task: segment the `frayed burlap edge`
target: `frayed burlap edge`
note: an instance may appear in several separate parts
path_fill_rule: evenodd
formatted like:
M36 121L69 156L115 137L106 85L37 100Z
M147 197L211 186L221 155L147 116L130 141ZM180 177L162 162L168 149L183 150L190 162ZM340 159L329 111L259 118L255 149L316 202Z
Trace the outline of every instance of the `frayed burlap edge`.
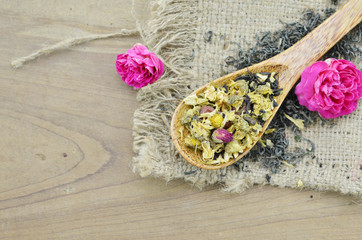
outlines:
M194 56L193 46L195 41L197 22L197 1L189 0L164 0L151 2L152 17L146 26L142 28L144 42L150 50L154 52L165 61L166 69L164 74L160 80L153 84L143 88L138 92L137 99L140 104L138 109L134 112L134 124L133 129L134 143L133 147L136 155L133 159L133 171L139 173L141 177L151 176L163 178L168 181L177 178L183 178L201 189L206 185L219 182L219 174L227 170L209 172L203 171L190 164L185 164L175 148L171 140L169 128L173 111L184 96L191 92L194 86L190 85L191 80L195 78L195 74L192 70L192 63ZM189 172L198 172L198 174L184 175ZM164 161L173 163L164 165ZM169 141L164 141L166 135ZM206 177L206 175L213 175L214 177ZM173 169L169 169L171 165Z
M159 152L159 148L174 148L170 138L169 142L160 141L165 135L170 136L169 129L164 126L169 126L172 110L177 105L180 100L180 92L188 91L187 86L191 78L195 77L191 71L192 49L191 47L195 39L196 30L195 15L196 8L195 1L189 0L173 1L175 0L164 0L162 1L152 1L151 6L152 16L150 21L141 30L144 42L148 48L162 58L166 66L164 75L155 83L139 90L137 97L140 105L134 114L134 124L133 129L134 143L133 147L136 155L133 159L133 171L138 173L143 177L152 175L152 176L165 178L168 181L175 178L181 178L183 174L175 175L173 171L168 171L169 175L167 175L167 170L160 160L164 158L173 159L177 157L169 151L170 155L164 156ZM167 102L168 104L161 104L161 102Z

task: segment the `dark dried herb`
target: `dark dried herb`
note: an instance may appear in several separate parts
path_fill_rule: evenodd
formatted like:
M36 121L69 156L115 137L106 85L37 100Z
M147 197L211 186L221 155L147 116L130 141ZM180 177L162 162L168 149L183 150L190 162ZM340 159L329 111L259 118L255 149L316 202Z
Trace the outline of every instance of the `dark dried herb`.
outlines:
M256 123L257 122L253 119L247 116L244 116L244 120L245 120L251 125L255 125Z
M285 113L295 119L303 119L305 127L315 124L320 117L322 126L326 124L333 128L334 123L329 123L329 121L321 118L316 112L312 112L303 106L299 105L298 100L292 89L280 107L277 114L268 127L277 129L266 137L273 142L274 147L266 146L266 147L259 143L248 153L247 157L253 160L261 162L266 168L270 168L273 173L279 172L283 160L294 165L306 155L310 155L314 158L313 153L315 149L314 143L311 140L303 138L299 129L285 118ZM234 69L241 69L260 62L270 58L289 48L315 28L336 11L333 9L325 9L322 14L316 13L310 10L304 12L303 16L298 22L290 23L283 23L284 27L280 30L275 32L263 32L256 36L257 42L255 46L246 51L238 50L237 57L228 57L227 65L236 67ZM355 44L360 42L362 38L362 26L361 23L337 43L329 52L325 54L324 59L332 57L335 58L343 58L347 60L351 60L358 57L362 60L362 50ZM286 127L291 127L296 135L295 137L297 141L305 140L311 144L311 148L305 150L298 147L295 152L288 151L289 142L286 138L285 131ZM237 80L254 81L259 81L253 77L253 73L248 75L237 78ZM270 84L274 94L278 95L278 82ZM336 5L338 1L332 0L332 3ZM273 102L275 108L278 105ZM247 105L245 111L249 110Z
M238 162L237 162L234 164L235 168L237 164L238 165L237 168L243 172L251 172L251 170L245 170L246 167L248 167L244 165L246 164L242 161ZM241 164L241 168L240 166Z
M271 176L267 174L266 173L265 179L266 177L267 182L270 183Z
M302 138L302 136L300 135L295 135L295 141L300 142Z
M323 16L310 10L304 12L303 17L300 22L288 23L284 23L284 27L279 31L273 32L267 32L261 33L261 36L256 36L257 41L256 45L245 52L241 50L237 53L238 57L233 65L238 69L241 69L270 58L285 50L297 42L320 24L336 11L333 9L325 9ZM344 59L350 60L361 55L361 50L353 43L360 42L361 38L361 24L360 24L335 45L326 55L326 57L336 57L343 56Z
M204 34L204 39L206 42L210 42L212 38L213 34L213 32L211 31L209 31Z
M232 65L235 64L236 60L234 57L229 56L225 59L225 63L228 65Z
M191 175L196 173L196 171L188 171L184 172L184 175Z

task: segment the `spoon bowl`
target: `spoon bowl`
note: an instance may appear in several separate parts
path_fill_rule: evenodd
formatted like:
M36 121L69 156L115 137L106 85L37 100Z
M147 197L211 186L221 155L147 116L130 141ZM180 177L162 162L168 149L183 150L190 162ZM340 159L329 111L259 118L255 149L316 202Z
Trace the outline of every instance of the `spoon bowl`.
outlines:
M222 86L231 80L235 80L237 77L251 73L274 72L278 72L279 88L283 88L283 92L274 100L279 104L273 110L271 117L267 120L252 147L247 149L236 158L232 159L225 163L217 165L211 165L203 163L201 151L197 151L193 148L187 147L183 141L180 130L182 125L180 120L183 114L190 106L186 105L184 99L177 107L173 115L171 123L171 137L176 147L182 156L190 163L200 168L213 170L222 168L231 165L245 156L261 137L278 110L280 106L289 92L298 80L303 70L322 56L336 43L355 26L362 21L362 1L358 0L351 0L339 10L319 26L294 45L285 51L267 60L249 67L239 70L217 79L199 88L189 95L198 95L205 91L206 87L211 83L216 86ZM190 134L185 128L183 135L184 137Z

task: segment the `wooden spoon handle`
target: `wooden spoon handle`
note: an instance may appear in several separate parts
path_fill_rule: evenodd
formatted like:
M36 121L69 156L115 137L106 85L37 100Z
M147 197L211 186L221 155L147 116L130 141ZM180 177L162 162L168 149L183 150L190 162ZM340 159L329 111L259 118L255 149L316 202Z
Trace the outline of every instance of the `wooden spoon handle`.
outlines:
M277 64L286 65L295 78L290 79L290 84L294 85L294 84L298 79L303 70L321 57L332 47L346 34L354 27L362 21L362 0L350 0L335 13L306 36L287 50L269 60Z

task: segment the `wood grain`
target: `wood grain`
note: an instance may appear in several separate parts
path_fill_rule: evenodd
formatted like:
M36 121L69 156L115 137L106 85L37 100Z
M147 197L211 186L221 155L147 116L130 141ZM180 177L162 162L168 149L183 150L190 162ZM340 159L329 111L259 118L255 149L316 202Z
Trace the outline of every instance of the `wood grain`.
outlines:
M140 177L132 173L129 166L132 156L132 116L137 105L135 91L121 82L114 68L114 60L117 53L124 52L141 39L137 38L111 39L96 41L43 57L17 70L10 68L10 61L30 53L48 44L55 43L65 38L90 33L109 33L121 28L132 28L136 26L130 14L131 4L128 0L92 1L48 1L44 0L24 1L10 1L0 0L0 7L0 77L0 239L204 239L361 239L362 208L350 197L332 193L319 193L303 190L280 189L268 187L256 187L241 194L226 194L213 187L200 191L181 181L174 181L167 184L162 180ZM143 12L147 1L136 1L136 10Z

